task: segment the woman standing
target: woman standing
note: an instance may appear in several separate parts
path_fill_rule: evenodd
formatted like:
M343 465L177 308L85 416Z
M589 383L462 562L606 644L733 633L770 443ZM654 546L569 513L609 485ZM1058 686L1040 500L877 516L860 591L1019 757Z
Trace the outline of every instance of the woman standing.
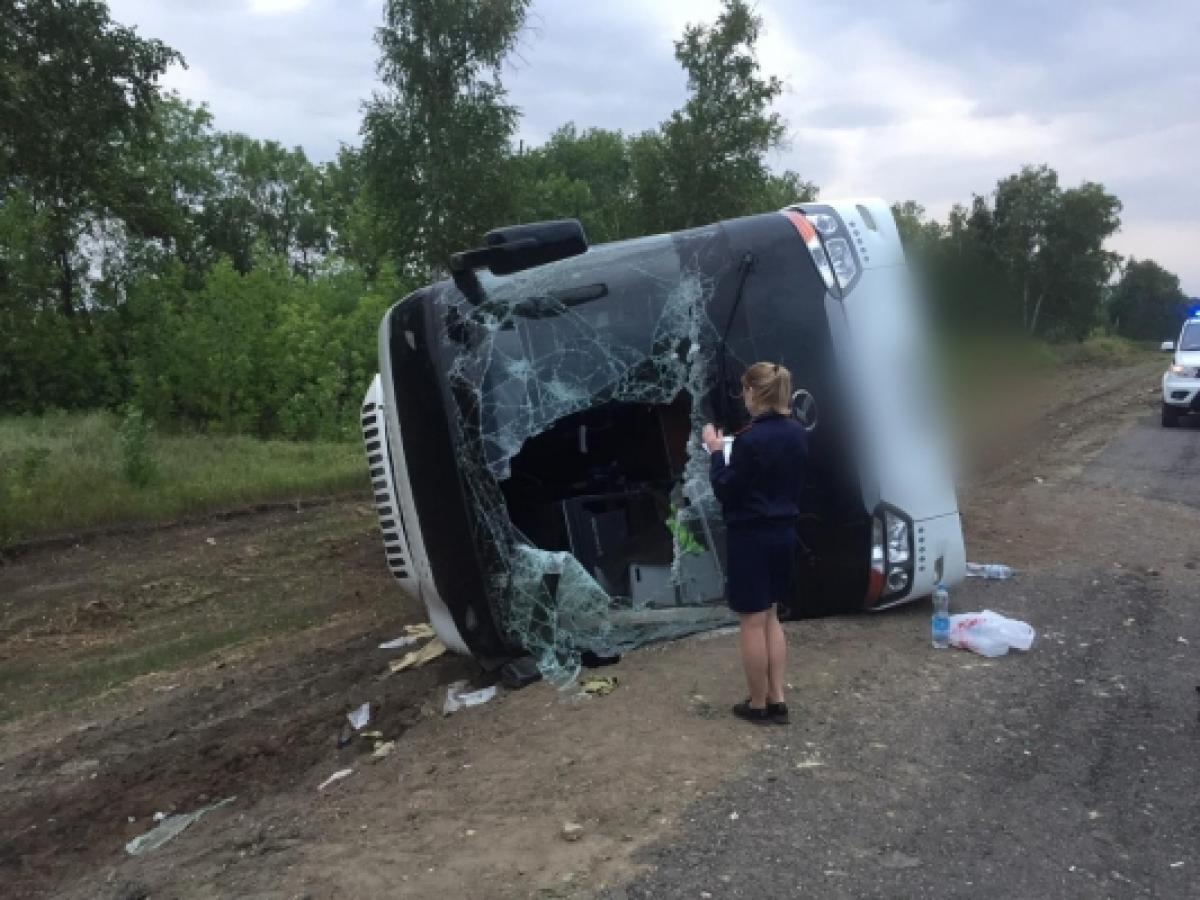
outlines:
M753 421L736 436L728 464L724 456L724 436L710 423L703 430L702 439L711 456L711 480L714 492L722 505L727 535L727 601L740 620L740 650L750 698L732 708L735 715L757 724L786 723L789 717L784 695L786 652L785 636L777 616L776 603L792 597L796 546L796 523L807 455L806 430L789 415L792 390L790 371L777 364L762 362L750 366L742 376L743 400Z

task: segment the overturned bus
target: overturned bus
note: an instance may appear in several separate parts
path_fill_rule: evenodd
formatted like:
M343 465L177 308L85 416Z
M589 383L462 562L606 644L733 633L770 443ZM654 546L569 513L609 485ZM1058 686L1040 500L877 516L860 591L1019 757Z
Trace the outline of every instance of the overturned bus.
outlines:
M699 433L712 420L732 434L745 422L738 379L755 360L779 361L793 371L793 412L810 434L810 461L803 514L796 528L797 579L794 595L780 604L782 616L799 617L882 609L930 594L939 575L949 585L964 577L965 557L942 412L933 381L920 308L911 290L897 229L887 205L873 201L805 205L670 234L588 247L579 224L567 221L498 229L479 247L451 259L452 278L415 291L388 310L380 330L380 369L361 408L364 436L388 563L394 575L424 602L436 633L448 647L491 665L526 657L550 680L571 680L584 654L608 657L652 640L679 636L733 621L724 603L724 528Z

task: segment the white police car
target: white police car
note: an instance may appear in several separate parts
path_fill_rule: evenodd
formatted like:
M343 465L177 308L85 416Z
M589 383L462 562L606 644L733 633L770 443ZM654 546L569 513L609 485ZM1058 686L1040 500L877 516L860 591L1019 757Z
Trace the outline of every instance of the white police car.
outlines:
M1200 412L1200 314L1195 314L1184 323L1177 343L1167 342L1162 343L1162 350L1174 353L1173 362L1163 377L1162 388L1163 394L1162 427L1175 427L1182 416Z

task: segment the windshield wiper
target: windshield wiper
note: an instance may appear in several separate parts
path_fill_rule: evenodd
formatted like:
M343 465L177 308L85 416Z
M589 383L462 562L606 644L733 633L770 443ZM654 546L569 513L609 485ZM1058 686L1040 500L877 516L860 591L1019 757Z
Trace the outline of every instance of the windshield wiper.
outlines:
M754 267L756 259L752 252L745 251L738 263L738 280L730 312L718 345L718 394L720 407L717 412L723 426L729 422L726 388L727 374L727 339L733 325L735 317L743 296L745 284Z

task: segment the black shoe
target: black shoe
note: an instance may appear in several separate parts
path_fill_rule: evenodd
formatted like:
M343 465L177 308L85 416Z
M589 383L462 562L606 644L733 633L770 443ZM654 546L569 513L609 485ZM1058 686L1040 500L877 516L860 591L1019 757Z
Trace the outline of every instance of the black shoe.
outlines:
M752 723L762 725L772 724L774 720L768 708L755 708L750 705L749 701L744 701L733 706L732 711L734 715Z
M787 704L783 702L777 703L768 703L766 708L772 719L775 724L785 725L790 723L790 719Z

